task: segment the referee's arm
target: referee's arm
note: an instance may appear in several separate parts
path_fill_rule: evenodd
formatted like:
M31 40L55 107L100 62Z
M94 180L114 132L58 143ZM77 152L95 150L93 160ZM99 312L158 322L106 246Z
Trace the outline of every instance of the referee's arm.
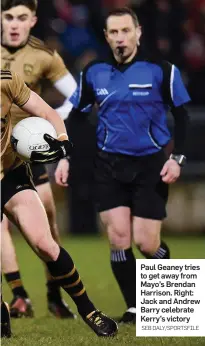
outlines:
M189 117L188 112L184 104L180 106L176 107L173 106L171 109L171 112L174 118L174 145L173 154L180 155L180 154L184 154L186 149L186 141L188 129L189 121Z
M176 155L184 155L185 151L187 133L188 129L189 119L188 112L186 108L186 104L191 100L189 95L183 82L179 69L175 65L165 62L163 66L164 74L164 83L163 85L166 91L166 100L168 100L169 107L174 119L174 148L172 153Z

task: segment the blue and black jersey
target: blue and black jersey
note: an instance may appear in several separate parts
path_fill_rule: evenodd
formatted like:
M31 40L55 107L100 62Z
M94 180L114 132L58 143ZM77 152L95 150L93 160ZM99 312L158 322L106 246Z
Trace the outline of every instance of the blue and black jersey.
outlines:
M74 107L84 113L89 112L95 103L98 106L97 144L98 148L107 152L124 154L136 156L142 156L154 153L162 149L169 142L171 137L167 125L167 111L170 109L176 109L190 101L190 98L184 85L179 71L177 67L165 61L159 62L150 61L137 56L130 63L121 65L114 61L95 61L88 65L81 74L79 86L76 91L72 96L70 100Z

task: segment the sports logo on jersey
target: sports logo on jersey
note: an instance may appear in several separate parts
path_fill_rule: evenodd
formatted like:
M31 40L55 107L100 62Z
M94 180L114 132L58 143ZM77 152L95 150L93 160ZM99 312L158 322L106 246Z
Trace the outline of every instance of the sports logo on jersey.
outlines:
M24 72L27 76L31 76L33 71L33 65L29 64L25 64L23 65L24 71Z
M142 92L144 91L134 91L133 94L133 96L145 96L149 95L149 92L148 91Z
M108 95L109 94L107 90L108 89L102 88L101 89L97 89L96 91L98 96L101 95Z
M3 69L8 70L10 70L11 64L10 60L9 62L8 60L4 65Z

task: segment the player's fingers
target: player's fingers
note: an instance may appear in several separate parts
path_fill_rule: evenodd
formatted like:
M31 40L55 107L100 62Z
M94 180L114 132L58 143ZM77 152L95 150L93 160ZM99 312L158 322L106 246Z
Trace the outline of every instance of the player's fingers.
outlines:
M68 176L69 175L63 172L62 173L61 180L62 186L68 186L67 182Z
M67 181L68 177L68 173L64 170L56 170L55 175L55 179L57 184L64 187L68 186Z
M63 184L66 184L68 179L68 171L66 170L62 170L62 175L61 180Z
M56 184L61 185L62 184L61 173L59 170L56 170L55 174L55 178Z
M51 144L56 141L56 139L48 134L46 133L45 132L44 136L43 136L45 141L49 144Z
M66 187L68 186L68 183L67 182L63 182L62 181L61 186Z

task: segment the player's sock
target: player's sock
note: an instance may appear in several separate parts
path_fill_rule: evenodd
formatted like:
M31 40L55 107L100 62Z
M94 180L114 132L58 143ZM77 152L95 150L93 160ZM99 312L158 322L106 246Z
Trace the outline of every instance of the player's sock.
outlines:
M113 273L117 281L126 303L128 308L135 307L136 305L136 260L132 251L132 247L128 249L124 250L111 250L111 265Z
M12 272L4 274L5 278L11 289L14 296L19 296L23 298L28 298L28 295L24 287L21 279L20 272L18 271L14 272Z
M60 287L56 281L57 280L54 280L48 271L46 271L47 281L46 285L47 287L47 296L48 300L53 301L60 301L62 299L60 289Z
M146 257L144 258L151 259L170 259L170 252L169 248L166 244L166 243L162 241L159 248L158 249L154 255L150 255L143 252L140 252Z
M48 300L53 301L58 301L62 299L59 285L57 283L55 280L48 280L46 284L47 288L47 296Z
M64 290L68 293L75 303L78 309L79 314L84 318L92 312L96 310L95 306L93 304L88 297L84 286L81 280L78 272L74 264L72 259L65 249L60 246L60 252L58 257L56 261L50 261L46 263L49 271L52 276Z

